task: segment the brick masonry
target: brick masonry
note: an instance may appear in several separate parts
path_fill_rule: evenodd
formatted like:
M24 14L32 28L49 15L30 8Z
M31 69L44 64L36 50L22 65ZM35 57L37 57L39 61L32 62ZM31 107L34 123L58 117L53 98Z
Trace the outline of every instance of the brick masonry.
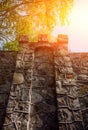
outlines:
M20 42L19 53L11 52L0 52L1 61L0 68L0 75L1 73L0 82L0 90L1 88L0 95L0 129L5 130L88 130L88 92L87 94L88 86L88 53L74 53L69 54L68 52L67 43L63 43L61 44L57 42L52 44L46 42L30 43L28 37L22 37L19 42ZM7 54L9 58L7 60ZM9 101L8 99L9 96ZM3 123L3 128L2 126Z

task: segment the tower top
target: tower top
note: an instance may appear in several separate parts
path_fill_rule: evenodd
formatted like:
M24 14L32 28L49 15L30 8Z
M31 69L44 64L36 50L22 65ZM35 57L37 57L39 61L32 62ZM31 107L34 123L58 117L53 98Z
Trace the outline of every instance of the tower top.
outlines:
M19 43L23 43L26 44L30 42L29 37L28 35L24 34L23 34L19 36Z
M68 35L63 34L59 34L57 38L57 42L61 44L68 44Z

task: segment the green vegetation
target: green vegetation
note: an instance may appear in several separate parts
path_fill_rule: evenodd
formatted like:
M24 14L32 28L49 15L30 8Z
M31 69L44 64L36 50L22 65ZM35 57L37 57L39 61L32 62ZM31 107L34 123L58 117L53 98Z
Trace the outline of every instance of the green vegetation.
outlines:
M8 50L6 51L10 50L14 51L18 51L18 47L19 45L18 41L11 41L13 42L9 42L5 44L4 43L3 50Z
M52 29L55 27L58 21L62 25L69 23L68 17L69 13L71 10L72 9L74 0L37 0L2 0L4 1L0 1L0 41L2 41L5 43L9 43L9 45L12 44L11 41L16 41L18 38L20 34L28 34L30 38L30 41L37 41L38 34L42 33L46 33L49 34L49 38L51 35ZM11 47L10 48L11 50Z

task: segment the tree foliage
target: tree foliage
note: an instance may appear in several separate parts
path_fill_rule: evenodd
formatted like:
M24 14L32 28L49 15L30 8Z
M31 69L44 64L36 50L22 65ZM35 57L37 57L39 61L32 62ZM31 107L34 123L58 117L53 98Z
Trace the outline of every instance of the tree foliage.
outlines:
M46 33L50 34L52 30L55 26L57 24L58 18L59 20L61 25L63 25L66 23L68 23L68 17L69 13L73 6L73 1L75 0L7 0L1 0L0 3L0 40L5 42L9 42L17 39L17 37L21 34L29 34L30 38L30 41L36 41L39 33Z
M7 42L7 43L3 45L3 50L8 51L8 50L13 51L18 51L19 45L18 41L13 41L11 42Z

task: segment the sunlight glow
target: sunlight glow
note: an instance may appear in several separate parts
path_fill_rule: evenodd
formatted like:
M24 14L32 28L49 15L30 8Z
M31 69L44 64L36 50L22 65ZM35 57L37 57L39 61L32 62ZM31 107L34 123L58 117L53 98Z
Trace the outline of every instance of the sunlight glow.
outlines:
M54 29L52 33L52 34L54 38L58 36L57 35L62 33L63 34L67 34L69 38L69 48L71 51L82 52L88 52L88 9L87 4L88 6L88 1L84 0L86 1L84 3L83 0L78 0L78 3L75 3L74 9L73 10L69 17L70 21L70 25L68 26L60 27L59 23Z

